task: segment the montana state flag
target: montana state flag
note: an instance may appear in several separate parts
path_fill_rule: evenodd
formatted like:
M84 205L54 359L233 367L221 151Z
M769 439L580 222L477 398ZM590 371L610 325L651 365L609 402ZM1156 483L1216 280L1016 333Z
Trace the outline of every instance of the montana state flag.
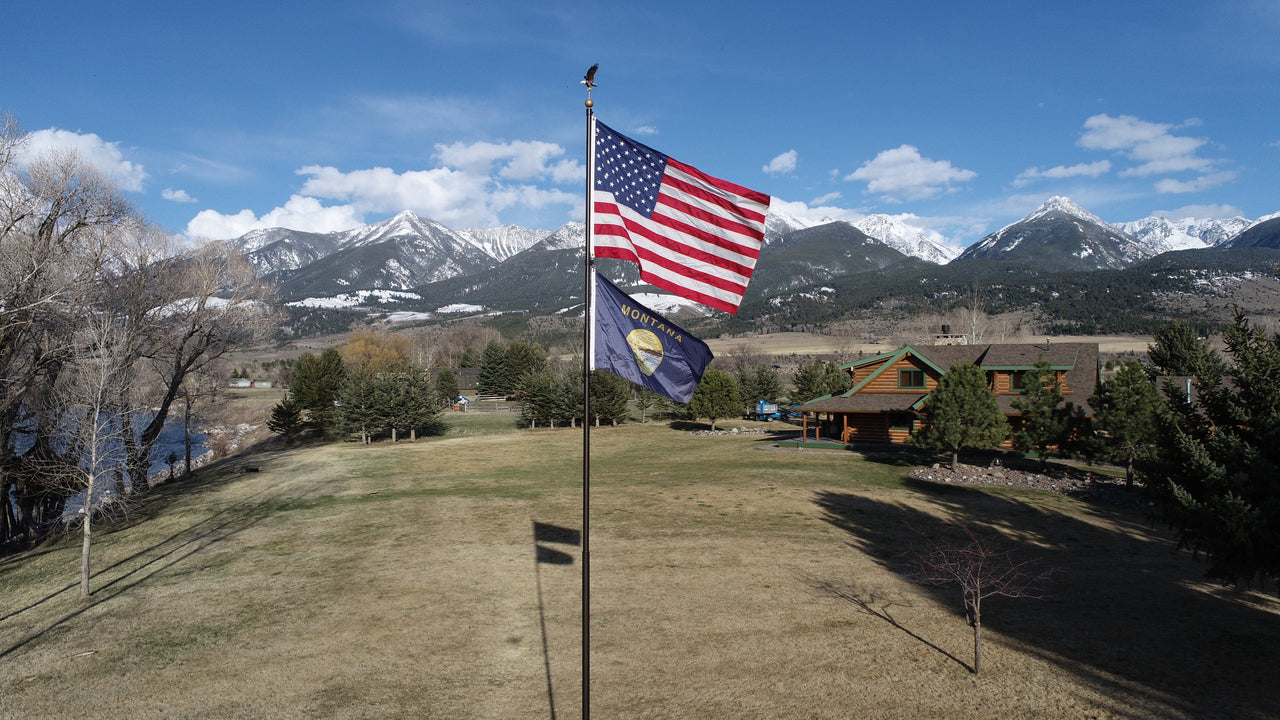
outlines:
M608 371L680 403L688 403L713 355L705 343L623 293L607 279L597 274L595 278L596 300L594 307L594 349L591 367Z

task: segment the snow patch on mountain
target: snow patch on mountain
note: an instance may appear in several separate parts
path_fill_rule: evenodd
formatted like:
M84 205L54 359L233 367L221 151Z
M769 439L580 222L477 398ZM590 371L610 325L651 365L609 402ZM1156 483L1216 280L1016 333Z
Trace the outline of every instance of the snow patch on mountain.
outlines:
M440 314L479 312L483 311L484 307L480 305L461 303L456 303L436 309L436 312Z
M354 307L366 304L373 300L384 303L407 300L418 300L422 297L416 293L391 290L361 290L350 293L344 293L331 297L310 297L285 304L291 307L326 308L345 308Z
M537 244L553 233L548 229L528 228L512 225L504 225L498 227L465 229L457 231L458 235L500 262Z
M585 222L574 221L565 224L550 234L545 236L534 246L539 250L556 250L585 249Z
M821 221L812 221L797 217L778 208L771 206L766 215L764 241L766 245L779 240L788 234L793 232L829 222L829 218Z
M692 310L703 316L707 315L711 312L704 305L676 296L657 293L627 293L636 301L658 313L665 315L673 315L682 310Z

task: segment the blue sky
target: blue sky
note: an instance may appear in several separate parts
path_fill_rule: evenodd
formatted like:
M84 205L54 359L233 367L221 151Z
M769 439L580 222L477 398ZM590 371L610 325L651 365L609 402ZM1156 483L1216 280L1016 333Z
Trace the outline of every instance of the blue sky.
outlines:
M582 217L585 91L578 81L591 63L600 63L594 110L613 127L702 170L773 195L776 206L798 216L852 218L871 213L907 214L961 247L1027 214L1051 195L1065 195L1110 222L1152 215L1255 218L1280 211L1280 0L1129 2L668 2L625 3L517 2L222 2L215 5L123 1L80 4L65 14L31 1L5 4L6 40L0 47L0 112L10 112L31 136L30 151L69 144L110 173L149 220L190 236L233 237L256 227L282 226L324 232L377 221L406 208L455 228L514 224L551 228Z

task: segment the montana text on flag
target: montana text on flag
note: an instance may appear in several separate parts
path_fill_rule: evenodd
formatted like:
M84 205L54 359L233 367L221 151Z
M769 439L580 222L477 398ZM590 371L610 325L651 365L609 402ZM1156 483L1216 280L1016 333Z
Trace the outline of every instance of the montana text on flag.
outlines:
M710 176L616 132L597 120L593 150L594 176L591 200L594 256L635 261L645 282L715 309L736 313L760 253L770 196Z
M594 320L594 349L591 368L605 370L681 403L689 403L707 365L715 357L705 343L631 298L602 276L596 275L596 302L593 308Z

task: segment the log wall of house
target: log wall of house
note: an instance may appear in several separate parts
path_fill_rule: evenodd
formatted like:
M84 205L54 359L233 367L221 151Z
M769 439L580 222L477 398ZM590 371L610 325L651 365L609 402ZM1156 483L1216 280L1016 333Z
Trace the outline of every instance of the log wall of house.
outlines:
M1011 372L1007 371L993 371L992 385L994 393L998 395L1015 394L1011 387Z
M936 389L938 378L933 370L922 363L913 362L913 358L903 357L896 362L858 392L922 394ZM924 372L925 378L925 388L899 388L899 370L919 370Z
M842 441L846 443L867 443L884 444L890 442L890 436L887 416L866 414L847 414L843 416L845 424L842 435Z
M1014 391L1011 387L1011 377L1014 372L1023 372L1002 370L1000 371L993 371L994 376L992 384L994 392L998 395L1021 394L1021 391ZM1074 394L1067 383L1065 371L1055 371L1056 376L1061 386L1063 396L1067 395Z
M864 380L883 366L884 361L863 366L855 367L850 369L851 383L851 387L856 385Z

